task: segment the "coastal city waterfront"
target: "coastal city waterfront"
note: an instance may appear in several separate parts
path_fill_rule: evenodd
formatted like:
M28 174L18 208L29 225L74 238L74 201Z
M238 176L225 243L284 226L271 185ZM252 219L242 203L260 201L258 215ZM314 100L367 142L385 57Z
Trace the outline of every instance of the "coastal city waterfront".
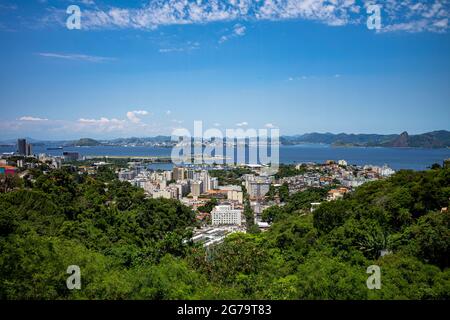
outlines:
M226 164L207 164L179 166L172 164L169 156L147 156L137 155L93 156L83 155L80 151L87 151L89 147L70 149L66 151L61 148L46 148L53 154L57 151L62 155L52 155L45 153L35 154L39 149L34 147L24 139L18 139L16 151L3 153L1 163L3 172L7 174L16 174L22 178L33 179L29 169L58 170L64 167L81 174L94 175L105 168L113 171L119 181L128 183L144 190L146 197L156 199L160 198L177 200L189 208L196 214L197 226L191 239L195 243L200 242L207 246L222 242L227 235L236 232L246 232L252 229L267 230L273 220L271 213L272 207L283 207L286 199L298 193L315 189L315 194L302 208L303 215L311 213L324 201L335 201L343 198L365 183L387 178L396 172L386 164L379 166L371 164L358 165L350 163L344 159L327 160L323 162L305 162L290 164L281 164L276 175L267 175L263 169L265 165L244 163ZM289 150L343 150L339 148L326 148L322 146L317 148L311 147L285 147ZM117 147L123 152L135 147ZM443 159L434 163L438 165L450 160ZM99 152L102 147L97 147L91 151ZM411 150L399 150L407 153Z
M280 146L280 162L286 164L291 164L309 162L322 163L330 159L346 159L347 163L363 166L367 164L379 166L387 165L396 170L406 169L419 170L424 170L432 164L442 162L443 159L450 158L450 148L435 149L419 148L397 148L375 147L334 147L329 145L319 144L302 144L304 145ZM59 149L56 148L52 149L45 145L37 145L33 147L33 153L37 155L42 154L47 154L51 156L63 156L64 151L78 153L80 157L94 158L103 157L170 157L171 149L166 147L122 146L102 146L66 147ZM7 146L0 146L0 154L8 154L13 153L17 150L15 144L11 144ZM171 165L164 166L167 170Z

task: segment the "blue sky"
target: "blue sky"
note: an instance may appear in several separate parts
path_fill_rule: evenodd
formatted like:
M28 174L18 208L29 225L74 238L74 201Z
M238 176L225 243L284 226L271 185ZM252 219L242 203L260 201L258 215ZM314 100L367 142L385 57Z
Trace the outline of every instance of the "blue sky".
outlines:
M45 0L14 1L0 0L0 105L1 109L0 128L4 139L25 136L41 139L73 139L81 137L105 138L170 134L174 128L185 127L191 130L194 120L203 120L205 128L216 127L220 129L241 127L254 128L277 127L283 135L311 132L399 133L405 130L414 133L450 128L450 38L448 33L449 1L381 1L382 29L370 31L366 25L367 15L366 6L374 1L332 0L217 0L209 1L159 0L155 1ZM68 30L65 23L68 16L65 9L72 4L78 5L82 11L81 30Z

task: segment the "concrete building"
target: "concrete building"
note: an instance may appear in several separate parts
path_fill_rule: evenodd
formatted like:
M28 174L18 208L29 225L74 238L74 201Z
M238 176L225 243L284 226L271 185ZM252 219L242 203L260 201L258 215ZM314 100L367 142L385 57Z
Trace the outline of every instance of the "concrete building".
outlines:
M192 196L196 197L200 196L203 192L203 182L201 181L193 181L191 184L191 190Z
M248 192L250 199L260 199L264 197L268 192L270 188L270 182L251 182L249 183L248 184Z
M243 192L241 191L232 190L228 190L227 195L227 199L229 200L236 201L240 204L244 203L243 202Z
M157 190L152 194L152 198L155 199L162 198L166 199L170 199L171 197L171 193L167 190Z
M178 192L179 198L180 199L190 193L191 188L190 187L189 183L186 181L180 181L182 182L175 184L170 185L178 188Z
M203 170L202 172L201 170L201 179L203 187L203 192L207 192L212 189L211 188L210 176L207 170Z
M134 179L136 175L134 171L127 170L123 170L118 173L118 177L120 181L126 181Z
M218 179L217 177L213 177L212 179L211 177L211 189L213 190L217 190L219 188L219 184Z
M178 199L178 190L179 189L170 187L164 189L155 191L152 195L152 198L157 199L157 198L172 199Z
M30 156L33 154L32 149L32 145L28 143L27 143L26 139L18 139L17 142L17 152L19 155L26 156Z
M347 164L348 166L347 161L343 160L339 160L338 163L338 165L343 166L347 166Z
M185 178L185 168L181 167L174 167L173 170L173 178L175 181L184 180Z
M194 176L195 170L191 169L189 169L186 171L186 175L187 179L194 180Z
M65 161L75 161L79 160L80 156L78 152L63 152L63 156Z
M332 201L340 199L342 199L347 192L348 194L348 189L344 188L340 188L336 189L333 189L329 191L327 197L327 201Z
M27 143L26 146L26 156L31 156L33 155L32 146L32 145Z
M379 173L382 177L388 177L396 173L395 172L395 171L386 165L384 165L384 166L380 168Z
M173 178L173 172L171 171L165 171L164 174L165 178L167 181L171 181Z
M18 139L17 142L17 151L19 155L21 155L25 156L27 151L27 144L26 139Z
M211 217L212 225L236 225L240 226L242 223L242 210L237 209L233 209L232 205L219 205L214 208L211 213Z
M56 157L52 159L52 167L56 169L61 169L62 165L62 159L60 157Z

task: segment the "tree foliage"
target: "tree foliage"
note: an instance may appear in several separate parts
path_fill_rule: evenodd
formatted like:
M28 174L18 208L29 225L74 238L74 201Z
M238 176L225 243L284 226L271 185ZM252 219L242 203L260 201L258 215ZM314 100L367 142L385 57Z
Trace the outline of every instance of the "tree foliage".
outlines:
M435 168L422 172L402 171L385 180L365 184L340 201L325 202L326 190L311 189L288 196L284 193L284 204L266 209L262 217L273 224L267 232L230 235L222 242L206 249L189 241L195 224L194 212L176 200L146 199L142 190L120 181L106 169L92 176L65 169L44 173L38 170L30 171L31 179L19 180L15 187L0 195L0 299L331 299L450 299L449 249L450 237L450 214L441 208L449 206L450 188L450 167ZM82 290L68 290L66 286L68 265L77 265L81 267ZM381 290L368 290L366 268L371 265L381 266ZM253 212L246 196L245 213L250 228L254 227ZM309 209L311 202L323 202L312 214Z

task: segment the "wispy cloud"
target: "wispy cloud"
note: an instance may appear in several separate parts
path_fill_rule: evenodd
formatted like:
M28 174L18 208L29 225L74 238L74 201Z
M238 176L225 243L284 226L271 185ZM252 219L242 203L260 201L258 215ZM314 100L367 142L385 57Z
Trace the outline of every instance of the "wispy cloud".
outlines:
M236 125L237 127L241 127L248 126L248 122L244 122L246 121L238 123Z
M125 121L113 118L114 119L109 119L105 117L101 117L100 119L89 119L83 118L79 119L75 126L71 129L75 131L90 131L105 132L120 131L125 128Z
M448 19L450 15L450 2L447 0L421 1L414 0L402 1L387 0L382 5L383 20L383 27L378 32L397 32L401 31L406 32L422 32L426 31L437 32L446 32L448 29ZM371 2L369 1L365 1L366 4Z
M233 38L240 37L244 36L246 31L246 27L240 24L235 24L231 33L227 35L223 35L219 40L219 43L223 43Z
M17 120L24 121L48 121L48 119L44 118L35 117L31 116L24 116L22 117L21 117Z
M196 0L154 0L139 8L114 7L97 5L92 9L83 10L82 29L126 28L139 29L154 29L159 26L170 25L203 24L211 22L226 21L286 20L293 19L316 21L332 26L339 26L351 24L365 25L367 19L366 6L376 1L370 0L260 0L212 0L208 1ZM448 0L421 1L417 0L386 0L378 2L382 6L383 26L382 31L403 31L414 32L427 31L440 32L447 31L450 5ZM52 14L55 21L63 22L60 15L64 15L64 11L55 9ZM45 21L49 21L48 16Z
M287 78L287 81L291 82L294 81L306 80L329 79L333 79L331 78L337 79L342 77L342 75L340 74L336 74L332 75L309 75L295 76L291 76Z
M198 42L194 42L188 41L185 45L168 47L164 48L160 48L159 51L161 53L182 52L188 52L194 50L196 50L200 48L200 43Z
M46 52L42 53L37 53L37 55L48 58L61 59L66 60L79 61L83 61L95 63L99 63L113 61L117 59L113 58L107 57L94 56L82 54L69 54L51 53Z

